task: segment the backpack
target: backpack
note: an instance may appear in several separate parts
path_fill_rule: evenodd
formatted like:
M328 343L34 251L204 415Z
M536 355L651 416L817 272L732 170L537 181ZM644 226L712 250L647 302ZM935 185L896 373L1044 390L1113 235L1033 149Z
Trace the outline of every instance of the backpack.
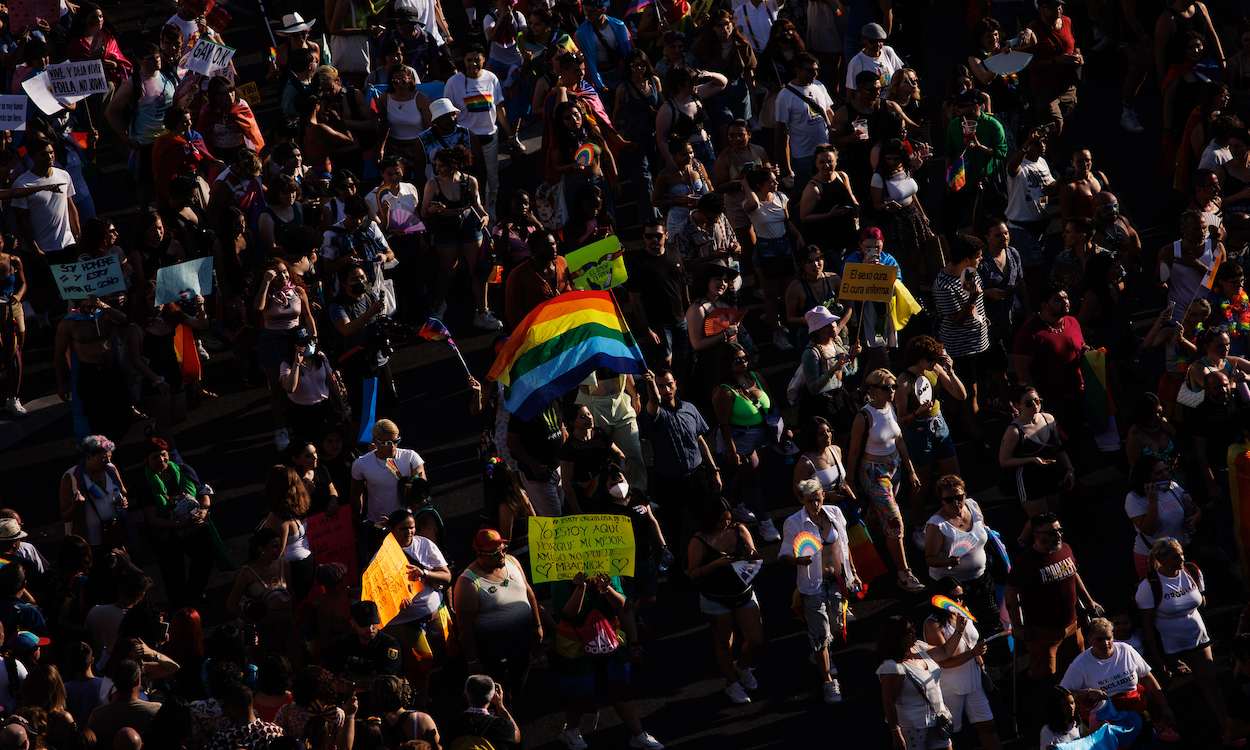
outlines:
M1156 610L1161 603L1163 597L1162 592L1162 584L1157 570L1150 570L1144 579L1149 583ZM1194 581L1196 586L1201 574L1198 566L1194 563L1186 561L1182 567L1190 576Z
M586 655L596 657L606 657L616 652L621 645L620 639L612 626L600 611L596 609L591 612L578 632L583 651Z

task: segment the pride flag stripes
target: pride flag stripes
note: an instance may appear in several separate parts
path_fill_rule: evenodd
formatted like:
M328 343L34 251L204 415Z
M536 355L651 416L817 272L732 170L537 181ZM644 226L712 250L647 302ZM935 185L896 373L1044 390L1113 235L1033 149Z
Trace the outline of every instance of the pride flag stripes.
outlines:
M957 192L965 186L967 181L966 172L966 168L965 151L951 163L946 175L949 186L953 191Z
M546 405L575 387L597 368L606 367L623 374L638 374L646 370L642 354L611 293L604 291L583 291L563 294L539 305L519 325L498 355L487 377L504 385L505 409L523 419L531 419Z

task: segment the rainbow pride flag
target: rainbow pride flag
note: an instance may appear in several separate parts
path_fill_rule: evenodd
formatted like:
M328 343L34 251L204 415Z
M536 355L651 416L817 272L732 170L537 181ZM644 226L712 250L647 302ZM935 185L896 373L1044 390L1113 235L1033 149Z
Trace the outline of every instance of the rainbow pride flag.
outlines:
M426 324L419 330L418 335L427 340L434 341L443 341L447 342L449 346L456 347L449 331L442 322L435 318L429 318Z
M957 192L965 186L967 181L966 172L966 168L965 151L958 157L952 163L948 169L946 176L948 184L953 191Z
M201 379L201 362L199 358L193 331L187 325L179 325L175 328L174 337L174 346L176 359L179 362L183 383L194 383Z
M1108 419L1117 412L1108 384L1106 370L1106 348L1088 350L1082 355L1080 369L1085 386L1087 416L1089 416L1091 427L1100 432L1107 430Z
M646 371L642 353L611 293L606 291L579 291L560 295L537 306L516 328L495 360L487 378L504 385L505 408L525 421L531 419L546 405L574 388L597 368L606 367L620 374L638 374Z
M488 93L480 93L465 96L464 101L466 107L469 112L489 113L493 100L492 95Z
M863 590L854 593L862 600L866 595L868 587L875 579L889 572L875 547L871 535L862 519L859 509L848 503L839 501L838 505L842 510L846 520L848 548L853 561L855 570L863 584Z

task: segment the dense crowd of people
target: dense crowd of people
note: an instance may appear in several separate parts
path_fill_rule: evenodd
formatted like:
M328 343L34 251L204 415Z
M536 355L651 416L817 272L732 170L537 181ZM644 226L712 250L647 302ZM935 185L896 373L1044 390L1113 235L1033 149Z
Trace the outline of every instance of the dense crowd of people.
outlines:
M99 60L109 89L45 112L47 95L30 100L26 127L0 136L0 339L8 415L23 419L22 356L28 328L48 332L58 394L69 403L80 459L57 480L62 539L40 553L14 510L0 511L0 749L495 750L552 740L523 734L514 712L563 711L558 741L581 750L602 704L611 703L634 748L663 748L635 701L630 672L646 661L650 611L697 598L729 704L751 703L766 625L755 586L762 564L794 566L793 607L824 703L844 701L835 658L868 586L893 583L923 617L880 616L875 660L889 742L907 750L947 748L967 724L983 748L1001 748L999 688L1011 683L1010 715L1046 749L1111 727L1167 744L1195 736L1236 748L1250 736L1250 621L1230 633L1233 680L1217 679L1217 639L1202 618L1207 580L1194 559L1250 586L1250 535L1239 523L1250 484L1250 300L1242 287L1250 259L1250 22L1195 0L1092 2L994 0L967 6L967 58L943 72L924 62L924 4L861 0L503 0L446 7L437 0L279 0L251 41L225 5L149 1L134 32L119 33L108 3L61 4L62 17L16 27L0 12L0 69L10 96L27 95L54 63ZM470 539L449 532L432 490L439 471L403 442L393 348L451 317L501 342L544 303L582 287L589 267L571 267L565 256L599 240L626 241L626 281L611 284L642 357L629 372L600 368L527 419L508 411L504 385L470 375L468 413L482 424L480 523ZM227 508L251 516L245 559L233 559L217 526L213 487L178 451L189 405L218 397L200 364L213 352L232 389L267 389L276 455L263 481L263 509ZM1128 62L1118 127L1136 137L1162 119L1157 188L1168 193L1168 243L1156 250L1112 188L1117 166L1072 131L1092 115L1079 101L1093 55L1122 50ZM530 519L586 513L627 517L635 542L634 574L537 581ZM1106 534L1132 547L1133 579L1079 566L1063 527L1102 451L1126 473L1125 522ZM384 546L403 551L410 594L397 607L364 595L361 574ZM1001 494L1021 504L1010 526L991 530L963 472L997 464ZM117 288L64 301L57 263L115 262ZM121 166L138 205L132 234L101 212L102 166ZM237 58L202 72L197 47L274 39L261 71ZM349 518L355 549L327 560L310 541L309 518ZM1168 698L1177 675L1193 675L1210 713L1177 716ZM180 264L211 258L212 282L163 300ZM1148 79L1160 86L1162 117L1138 116L1137 95ZM555 673L555 696L524 692L533 668ZM222 602L205 594L214 570L238 576ZM888 282L865 295L841 281L868 272ZM794 373L785 390L770 385L763 360ZM1120 591L1105 611L1085 582ZM1163 307L1142 337L1132 314ZM1162 346L1162 371L1141 353Z

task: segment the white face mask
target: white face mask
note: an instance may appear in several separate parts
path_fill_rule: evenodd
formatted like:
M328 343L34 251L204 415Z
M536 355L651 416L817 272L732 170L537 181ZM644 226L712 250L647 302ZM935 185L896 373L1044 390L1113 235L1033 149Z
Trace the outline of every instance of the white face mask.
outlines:
M629 486L627 482L623 481L613 486L608 491L611 496L618 499L623 499L627 497L629 492Z

